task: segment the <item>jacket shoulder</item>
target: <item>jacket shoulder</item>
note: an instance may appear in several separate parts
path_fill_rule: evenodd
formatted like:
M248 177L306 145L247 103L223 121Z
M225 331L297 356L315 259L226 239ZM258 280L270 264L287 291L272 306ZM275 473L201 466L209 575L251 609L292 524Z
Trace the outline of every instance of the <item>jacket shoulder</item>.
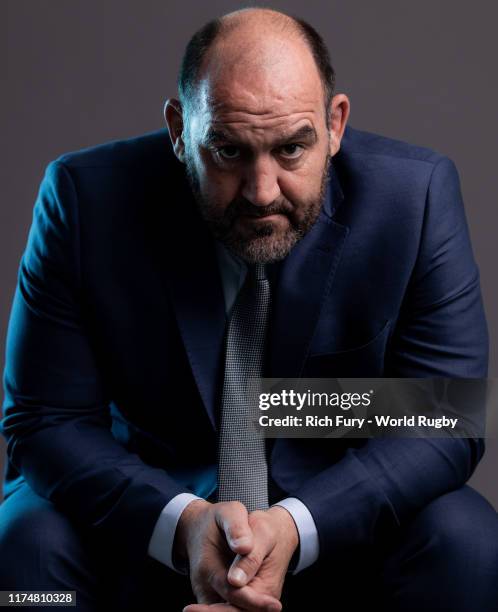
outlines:
M428 163L432 165L438 163L447 157L429 148L420 146L374 133L356 129L349 126L346 129L341 146L341 153L346 156L374 156L391 158L391 161L398 160L402 160Z
M59 162L72 169L84 168L127 167L135 167L140 166L149 168L162 167L174 156L172 150L167 129L162 129L130 138L111 141L63 154L54 161Z

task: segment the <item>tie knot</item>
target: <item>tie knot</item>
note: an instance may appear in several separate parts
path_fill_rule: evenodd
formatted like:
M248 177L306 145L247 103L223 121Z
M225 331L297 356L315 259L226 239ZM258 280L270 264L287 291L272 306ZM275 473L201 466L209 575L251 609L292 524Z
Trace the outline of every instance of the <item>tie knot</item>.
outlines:
M265 264L261 263L257 263L249 265L248 270L248 276L252 279L256 281L263 281L267 280Z

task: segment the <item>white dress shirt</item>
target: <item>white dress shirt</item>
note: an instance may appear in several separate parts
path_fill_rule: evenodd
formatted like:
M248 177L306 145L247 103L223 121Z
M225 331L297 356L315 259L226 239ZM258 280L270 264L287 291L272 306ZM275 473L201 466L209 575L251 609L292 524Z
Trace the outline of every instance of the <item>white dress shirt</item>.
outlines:
M163 509L156 523L149 543L148 554L177 572L186 573L184 569L174 566L172 557L174 537L180 516L187 505L194 500L203 498L190 493L181 493L173 498ZM295 574L309 566L317 560L319 553L319 543L317 529L313 518L307 507L297 498L289 497L275 504L284 507L291 515L295 523L299 536L299 556L297 564L292 573ZM221 243L216 242L216 249L221 276L227 316L229 315L245 279L247 268L245 263L227 250Z

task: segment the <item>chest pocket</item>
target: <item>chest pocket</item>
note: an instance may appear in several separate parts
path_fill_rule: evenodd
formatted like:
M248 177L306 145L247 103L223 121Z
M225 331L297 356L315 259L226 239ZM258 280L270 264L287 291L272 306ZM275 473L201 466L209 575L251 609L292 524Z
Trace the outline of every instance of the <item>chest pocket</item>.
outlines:
M377 335L362 345L349 349L336 352L315 354L309 355L303 370L302 377L317 378L332 378L341 377L345 378L374 377L381 377L383 374L385 350L391 324L389 319Z

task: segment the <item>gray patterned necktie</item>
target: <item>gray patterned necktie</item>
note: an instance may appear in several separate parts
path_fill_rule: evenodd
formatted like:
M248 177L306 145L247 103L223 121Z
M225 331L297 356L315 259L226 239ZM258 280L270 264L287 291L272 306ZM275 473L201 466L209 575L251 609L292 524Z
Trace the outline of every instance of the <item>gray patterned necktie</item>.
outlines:
M237 298L229 321L226 339L225 372L221 405L221 416L218 453L218 501L241 501L249 511L268 508L268 480L265 450L265 440L257 434L251 423L248 383L249 377L262 377L266 333L270 308L270 285L266 276L264 263L249 266L245 282Z

